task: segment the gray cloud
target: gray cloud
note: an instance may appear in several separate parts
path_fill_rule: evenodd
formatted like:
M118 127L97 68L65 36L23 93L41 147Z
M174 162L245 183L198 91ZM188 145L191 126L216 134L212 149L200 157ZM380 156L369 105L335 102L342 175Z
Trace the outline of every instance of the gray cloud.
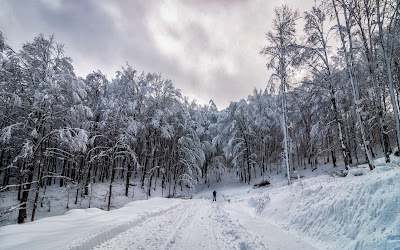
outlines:
M68 0L42 0L38 1L22 0L0 0L0 29L8 39L8 43L17 49L23 43L30 40L39 33L49 35L54 33L57 41L66 44L66 53L73 58L75 70L79 75L84 76L94 70L101 70L110 78L127 62L137 69L149 72L158 72L174 81L175 86L182 90L183 94L196 99L201 103L207 103L212 98L220 108L228 107L229 102L243 98L252 93L253 88L265 88L269 75L265 67L265 60L258 53L265 43L264 34L268 29L274 14L273 10L275 6L284 3L304 11L312 5L313 1L275 1L273 4L263 0L254 0L250 1L234 0L212 1L214 0L162 1L150 0L146 1Z

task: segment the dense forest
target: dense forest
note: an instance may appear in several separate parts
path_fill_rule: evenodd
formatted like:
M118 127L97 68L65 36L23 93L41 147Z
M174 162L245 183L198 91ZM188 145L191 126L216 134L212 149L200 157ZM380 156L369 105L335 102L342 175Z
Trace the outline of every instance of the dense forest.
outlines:
M265 47L259 51L272 75L262 91L255 89L247 99L233 102L223 110L218 110L213 101L206 105L200 105L185 98L172 82L159 74L139 72L126 64L110 81L101 71L95 71L83 78L75 75L71 58L65 55L63 44L57 43L54 36L38 35L15 52L7 43L6 34L0 33L0 192L17 191L18 204L2 209L3 214L18 209L18 223L35 219L35 210L46 193L46 187L52 185L73 190L75 202L81 196L89 196L92 183L103 182L109 185L108 210L112 198L114 182L118 179L126 182L125 195L128 195L133 185L138 185L151 197L153 189L161 188L165 196L174 197L181 186L193 187L199 182L208 184L219 180L226 169L236 172L239 181L249 184L257 177L271 175L272 166L281 166L275 170L287 175L289 185L293 171L302 168L316 168L318 163L327 163L347 169L354 164L367 163L372 170L374 157L385 156L387 161L400 142L399 106L400 78L400 0L332 0L319 2L310 10L302 14L286 6L276 8L273 22L266 34Z

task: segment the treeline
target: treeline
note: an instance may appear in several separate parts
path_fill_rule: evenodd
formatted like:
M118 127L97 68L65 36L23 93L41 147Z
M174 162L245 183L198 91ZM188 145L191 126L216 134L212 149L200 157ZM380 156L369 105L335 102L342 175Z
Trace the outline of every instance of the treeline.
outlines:
M39 35L16 52L5 43L4 37L0 34L0 192L16 191L19 204L8 209L18 209L18 222L23 223L29 216L34 221L37 206L45 195L46 186L73 187L75 203L79 196L90 196L91 183L104 182L109 183L108 210L111 205L114 181L121 179L126 183L125 196L132 192L132 185L139 185L150 197L153 189L161 188L164 195L173 197L182 186L193 187L199 182L219 181L226 168L233 169L241 182L250 184L256 178L282 169L271 166L285 166L289 184L293 169L309 167L316 168L321 161L343 166L347 169L351 164L365 162L374 168L373 160L381 151L389 162L389 155L400 140L398 111L399 107L400 54L399 1L334 0L322 1L302 15L286 6L278 7L271 30L266 33L267 45L261 52L267 59L267 66L274 73L264 91L256 90L245 100L233 102L225 109L219 112L212 101L207 105L201 106L184 98L171 82L160 75L137 72L128 65L122 68L110 82L100 71L91 73L83 79L74 74L71 59L64 54L63 45L56 43L53 36L47 37ZM296 22L301 18L305 20L304 33L301 37L296 34Z
M208 181L213 176L219 177L224 170L223 162L216 157L219 148L210 142L218 131L207 128L217 122L218 114L215 104L201 107L182 98L180 91L174 88L172 82L163 78L158 74L148 74L137 72L128 65L116 73L116 77L110 82L101 72L93 72L84 79L77 77L74 73L70 58L66 57L62 45L55 42L53 36L47 38L39 34L33 41L25 44L19 52L14 51L1 40L0 103L1 128L0 139L1 145L0 159L1 193L18 188L19 211L18 222L23 223L27 217L27 204L33 204L30 220L34 219L37 206L48 185L71 186L76 190L75 203L79 196L89 195L91 183L109 181L108 204L109 210L113 192L113 182L117 179L124 179L126 183L125 196L136 182L151 196L151 189L160 186L169 196L175 196L178 186L186 185L190 187L202 180Z

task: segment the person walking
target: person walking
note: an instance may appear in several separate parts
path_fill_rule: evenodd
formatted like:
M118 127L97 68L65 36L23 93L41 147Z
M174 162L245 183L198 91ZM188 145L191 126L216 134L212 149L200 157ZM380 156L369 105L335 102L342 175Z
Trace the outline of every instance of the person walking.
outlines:
M214 189L213 194L213 201L216 201L216 195L217 193Z

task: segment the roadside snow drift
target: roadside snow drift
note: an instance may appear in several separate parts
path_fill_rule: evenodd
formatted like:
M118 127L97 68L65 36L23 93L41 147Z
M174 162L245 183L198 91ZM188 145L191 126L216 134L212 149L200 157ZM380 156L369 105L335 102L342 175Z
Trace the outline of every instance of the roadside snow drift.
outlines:
M400 167L379 166L365 175L355 176L350 174L344 178L334 178L326 176L314 178L295 183L291 188L285 187L271 191L271 201L264 210L261 216L299 236L304 237L313 242L322 249L400 249Z
M177 201L158 198L154 198L146 201L137 201L130 203L119 209L107 212L96 208L82 209L71 210L64 215L51 217L20 225L9 225L0 228L0 249L72 249L76 248L83 249L89 249L99 244L106 239L110 238L141 222L142 220L159 215L161 213L174 208L178 205Z

